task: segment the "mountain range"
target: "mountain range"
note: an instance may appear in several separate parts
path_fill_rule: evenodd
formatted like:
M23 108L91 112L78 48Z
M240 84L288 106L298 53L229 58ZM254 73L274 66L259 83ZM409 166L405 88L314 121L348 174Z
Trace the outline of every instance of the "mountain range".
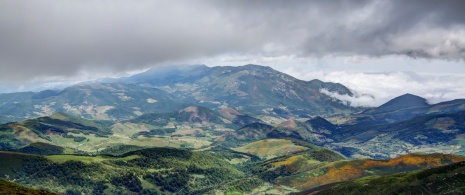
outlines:
M417 178L410 187L403 185L388 192L420 192L427 182L422 175L426 175L434 185L444 187L444 183L434 179L432 175L449 180L456 178L449 175L462 169L460 162L465 160L465 99L431 104L424 98L411 94L406 94L393 99L378 107L356 107L328 95L325 91L353 97L355 93L341 84L315 80L303 81L267 67L252 65L233 67L208 67L203 65L158 67L129 77L115 79L104 79L99 82L80 84L59 90L0 94L0 176L28 187L45 189L55 193L70 194L82 193L91 194L264 194L312 193L333 194L335 189L354 190L347 193L364 192L365 186L359 183L372 185L374 191L383 182L396 179L412 182L409 178ZM428 191L443 192L437 186Z
M9 122L49 115L55 112L66 112L89 119L106 120L124 120L146 113L157 113L173 111L191 105L198 105L214 109L229 107L250 115L259 116L265 115L279 117L306 117L338 113L348 113L356 109L345 104L341 101L319 92L324 89L344 95L353 95L349 89L340 84L334 83L326 83L318 80L304 81L295 78L267 67L252 65L236 67L210 67L199 65L197 66L180 66L157 68L129 77L113 80L109 83L99 83L81 84L60 90L47 90L39 92L24 92L4 94L0 94L0 122Z

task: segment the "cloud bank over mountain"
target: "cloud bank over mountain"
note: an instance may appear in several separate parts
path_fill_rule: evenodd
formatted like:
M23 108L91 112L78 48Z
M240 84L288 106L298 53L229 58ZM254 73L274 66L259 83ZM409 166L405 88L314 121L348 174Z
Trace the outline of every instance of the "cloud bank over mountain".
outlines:
M433 104L435 103L457 99L463 99L465 96L465 75L456 74L458 75L431 74L408 72L369 73L358 73L342 71L325 73L323 72L301 72L290 70L284 71L299 78L306 80L316 78L326 81L341 83L354 91L356 95L352 97L341 95L322 90L324 93L341 100L348 102L354 106L378 106L398 96L409 93L423 97L427 99L429 103Z
M442 1L426 0L402 1L398 0L352 1L217 1L160 1L132 0L98 1L46 0L41 1L29 0L22 1L6 0L0 2L0 81L5 82L20 82L40 77L63 76L74 76L87 72L94 72L114 74L179 60L214 57L224 55L240 56L244 55L277 58L281 56L291 56L315 58L326 56L350 56L359 55L373 57L382 57L388 55L405 55L414 58L421 58L445 60L465 60L465 2L460 0Z

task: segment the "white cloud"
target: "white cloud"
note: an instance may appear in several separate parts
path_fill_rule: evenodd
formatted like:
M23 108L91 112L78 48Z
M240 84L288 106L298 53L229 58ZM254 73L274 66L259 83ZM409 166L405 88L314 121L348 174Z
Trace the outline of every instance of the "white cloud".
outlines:
M329 90L325 89L320 89L320 92L342 101L346 104L349 105L356 107L367 106L373 106L373 104L375 101L375 97L371 95L367 94L358 94L356 91L353 97L345 94L343 95L340 94L336 92L330 92Z
M408 93L414 94L426 98L429 103L435 103L457 99L465 98L465 74L458 74L454 75L448 74L420 73L404 72L371 73L338 71L332 72L315 71L311 72L300 72L290 69L285 72L303 80L319 79L323 81L341 83L357 93L356 97L343 96L322 90L322 92L334 97L350 103L355 106L378 106L398 96Z

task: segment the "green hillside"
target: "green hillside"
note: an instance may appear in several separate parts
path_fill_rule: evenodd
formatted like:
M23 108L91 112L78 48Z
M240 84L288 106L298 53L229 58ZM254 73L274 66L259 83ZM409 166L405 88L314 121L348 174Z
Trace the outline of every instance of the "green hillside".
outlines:
M231 147L235 147L245 143L251 142L267 138L274 138L278 139L285 138L291 138L313 143L320 144L327 142L326 136L330 137L331 132L337 127L320 117L319 117L303 122L291 119L283 122L274 126L262 123L254 123L246 125L233 132L227 132L225 135L218 139L218 143L224 146Z
M1 141L0 148L8 150L13 149L17 149L33 143L39 142L48 144L52 144L60 146L71 146L75 143L78 144L87 141L89 136L92 137L108 138L112 133L110 126L113 122L103 121L93 121L62 113L56 113L50 116L26 120L21 122L11 123L0 125L0 139ZM70 143L67 145L60 144L63 142Z
M388 195L403 194L465 194L465 162L459 162L452 164L429 169L383 176L374 176L362 178L324 186L297 194L314 194L323 195L340 194L341 191L348 195L371 194L384 194Z
M24 185L35 188L45 188L55 192L62 193L82 192L87 193L157 193L161 192L170 193L178 192L189 193L214 190L217 185L244 177L245 174L226 161L208 153L164 148L152 148L127 153L121 157L95 156L57 155L43 157L16 153L0 152L0 175L6 175Z
M22 186L18 184L1 179L0 180L0 194L17 195L52 195L56 194L45 190L39 190L33 189L26 187Z
M344 181L357 178L397 173L441 166L462 161L464 161L465 157L461 156L438 154L430 154L426 155L414 154L405 155L398 158L383 161L379 160L342 160L332 157L331 152L326 152L322 154L300 154L275 159L271 159L261 174L266 175L268 179L284 186L290 186L301 191L308 189L316 188L323 185ZM323 160L315 158L323 154Z

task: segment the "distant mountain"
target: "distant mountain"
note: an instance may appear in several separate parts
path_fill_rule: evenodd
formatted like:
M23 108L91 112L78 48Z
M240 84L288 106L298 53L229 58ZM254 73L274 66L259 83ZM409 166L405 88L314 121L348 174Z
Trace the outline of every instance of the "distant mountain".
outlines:
M203 105L211 108L226 107L230 107L242 112L256 114L273 114L284 117L293 116L308 117L308 115L342 113L348 113L355 109L336 99L330 97L320 92L321 89L326 89L332 92L348 95L353 95L351 91L343 85L335 83L326 83L318 80L306 81L299 80L295 78L267 67L255 65L249 65L234 67L207 67L203 65L197 66L186 66L158 67L137 75L122 79L121 81L139 84L143 86L150 86L165 90L179 98L199 102Z
M171 66L163 66L155 67L144 72L129 77L125 77L117 80L119 82L142 83L151 84L157 86L165 85L172 86L179 83L192 83L212 73L212 69L204 65L173 65Z
M429 143L446 142L455 138L456 135L465 133L465 111L461 112L446 114L435 114L420 116L410 119L398 122L388 124L368 126L354 126L342 128L339 133L340 139L346 140L355 137L361 141L366 141L382 134L388 134L395 133L394 137L413 144Z
M371 113L369 114L380 113L393 112L398 111L404 109L420 108L425 107L429 107L429 105L425 99L421 97L410 94L405 94L391 100L384 104L376 108L370 109L365 111L364 113Z
M383 124L395 122L410 119L414 117L429 114L453 113L465 110L465 99L461 99L449 101L431 105L427 103L426 99L410 94L404 94L406 95L399 96L376 108L368 109L359 114L354 115L350 116L349 124L368 125Z
M47 189L64 194L279 194L310 190L333 193L396 192L414 193L463 191L440 191L445 185L460 186L463 179L463 164L426 171L419 170L465 161L465 144L465 100L456 100L430 105L424 98L409 94L402 95L376 108L355 108L324 94L328 91L353 97L352 91L340 84L315 80L303 81L264 66L248 65L237 67L210 67L198 65L161 67L128 77L78 85L59 90L0 94L0 124L0 159L0 176L29 187ZM382 189L380 183L389 183L389 189ZM3 185L0 179L0 194ZM403 183L397 185L397 179Z
M316 117L304 122L291 119L285 121L275 126L273 126L257 122L246 125L233 132L228 132L219 140L222 145L233 147L244 143L267 138L291 138L305 141L318 144L321 144L333 141L326 135L330 135L339 128L321 117Z
M357 114L329 117L329 120L337 123L338 125L333 125L326 123L327 134L320 132L320 136L324 136L327 140L331 140L334 142L327 142L326 146L337 150L347 156L354 158L371 158L384 159L391 158L413 152L443 152L457 154L465 154L464 144L460 141L465 134L464 126L465 99L454 100L430 105L424 98L409 94L406 94L393 99L382 105L376 108L371 108Z
M17 120L19 120L14 117L10 117L12 116L8 117L0 116L0 124L8 123L9 122L13 122Z
M216 125L221 125L228 128L235 129L248 124L260 121L260 120L254 118L240 113L232 109L224 109L219 112L205 107L199 106L190 106L183 109L177 111L165 113L157 113L145 114L136 118L127 121L129 122L138 124L141 123L152 125L158 127L164 127L171 126L172 128L176 128L182 125L199 125L205 127L210 127Z
M316 115L324 115L340 113L350 113L358 109L346 105L341 101L319 92L323 89L343 95L353 96L351 91L343 85L336 83L323 82L318 80L303 81L267 67L255 65L249 65L234 67L209 67L201 65L185 66L156 67L145 72L128 77L111 80L102 80L110 83L83 83L60 90L46 90L39 92L27 92L0 94L0 123L5 122L19 121L36 117L46 116L58 111L71 113L88 119L123 120L133 118L148 113L159 113L173 111L189 105L199 105L217 110L229 107L242 113L252 116L268 115L285 118L292 117L308 117Z
M465 154L465 150L462 149L464 145L460 140L465 133L465 111L460 112L443 114L432 114L419 116L406 120L387 124L373 125L361 125L341 126L338 130L333 132L329 137L335 140L339 146L344 146L340 151L348 156L361 153L373 158L385 158L394 157L403 154L407 154L413 152L444 152L458 154Z
M176 98L163 90L152 88L144 88L138 85L119 83L104 84L94 83L96 84L78 85L66 88L62 90L48 90L35 93L33 92L26 92L7 94L0 94L0 113L10 121L20 121L26 119L37 117L46 116L58 111L71 113L88 119L111 120L115 120L128 119L145 113L156 112L166 112L182 108L183 106Z

